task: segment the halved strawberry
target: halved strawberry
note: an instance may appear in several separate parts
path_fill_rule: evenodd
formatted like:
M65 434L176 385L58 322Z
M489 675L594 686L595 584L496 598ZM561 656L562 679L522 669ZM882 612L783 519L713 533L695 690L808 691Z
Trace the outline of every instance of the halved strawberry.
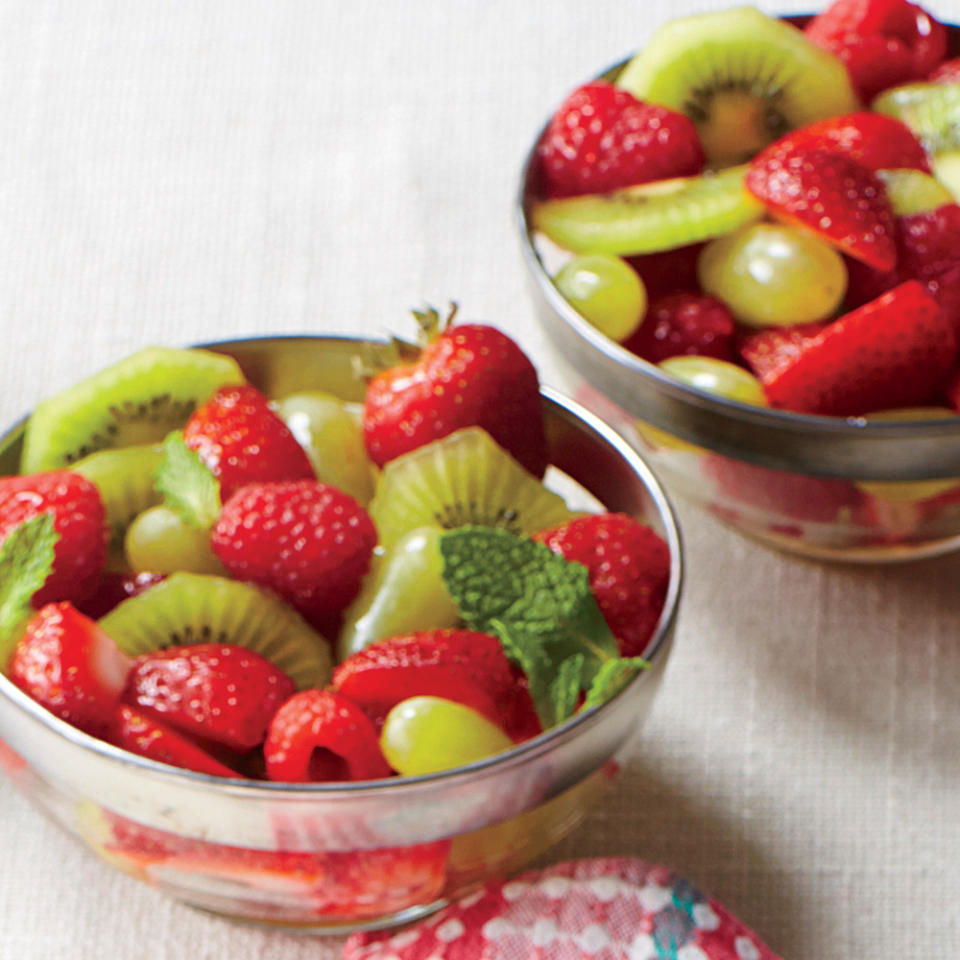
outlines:
M35 614L28 624L12 655L8 671L9 678L27 694L61 719L94 736L104 738L109 731L132 661L122 653L112 639L93 621L81 614L69 603L47 604Z
M887 115L866 111L830 117L791 131L787 137L794 147L800 149L822 148L843 154L871 171L899 168L914 168L930 174L929 160L921 142L904 123Z
M803 345L792 361L779 365L763 384L772 405L798 412L839 416L861 415L875 410L922 405L936 394L957 362L957 342L952 323L919 282L908 281L851 313L846 314Z
M38 609L47 603L60 601L81 602L97 587L106 559L108 534L104 507L98 488L83 476L66 471L55 471L47 473L0 478L0 544L20 524L42 514L52 514L55 529L59 536L54 548L55 557L53 569L43 586L33 597L33 606Z
M389 777L392 772L381 751L377 731L368 716L348 698L330 691L313 689L302 691L289 698L273 717L264 746L267 776L272 780L286 782L361 781Z
M123 703L115 712L107 739L116 745L138 755L173 766L219 777L239 779L239 774L220 762L190 739L143 712Z
M751 192L764 202L776 218L808 228L839 249L881 270L891 269L896 263L893 214L883 184L873 172L843 154L823 148L795 147L789 134L764 149L752 162L744 183Z
M304 451L281 419L273 410L267 398L251 385L223 387L193 413L184 428L183 435L187 447L196 452L221 484L221 499L224 503L237 488L248 483L274 481L290 481L315 478L315 473Z
M790 362L798 355L804 344L821 333L830 323L819 321L813 323L767 329L742 335L737 342L737 353L759 380L763 382L775 375L781 366Z
M497 637L468 630L438 629L394 637L370 645L346 659L334 672L331 688L356 703L373 718L380 721L400 701L416 696L438 696L470 706L498 725L504 726L515 741L530 735L532 706L526 686L519 683Z
M103 574L99 585L93 594L77 605L80 612L94 620L100 619L125 600L138 595L164 579L166 575L148 572L128 573L108 571Z
M274 714L295 691L294 682L279 668L256 652L233 644L210 643L171 647L142 655L136 660L127 681L123 699L142 713L157 719L181 732L240 751L250 750L262 744Z

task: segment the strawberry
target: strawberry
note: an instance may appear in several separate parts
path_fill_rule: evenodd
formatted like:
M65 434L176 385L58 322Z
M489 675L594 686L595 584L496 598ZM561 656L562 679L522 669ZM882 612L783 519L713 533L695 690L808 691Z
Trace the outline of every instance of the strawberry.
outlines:
M787 137L796 149L820 148L843 154L871 171L899 168L914 168L930 174L929 160L921 142L905 124L884 114L862 111L856 113L830 117L791 131Z
M127 573L108 571L103 574L97 590L77 606L81 613L95 620L100 619L125 600L136 596L165 579L165 575L149 572Z
M347 658L334 671L332 688L357 704L378 722L400 701L416 696L438 696L470 706L499 726L503 726L514 740L526 739L539 724L522 675L513 671L498 638L470 630L438 629L393 637L370 645Z
M110 728L131 664L109 636L93 621L81 614L68 602L45 605L29 622L13 653L8 670L9 678L28 695L59 718L94 736L104 737Z
M724 501L733 501L742 509L767 515L764 520L774 519L782 524L784 519L801 523L834 523L840 520L849 519L860 503L862 495L853 484L845 480L807 475L772 469L714 454L703 459L703 472ZM737 525L743 522L737 518L723 517L722 511L716 511L724 519Z
M130 752L161 763L218 777L240 779L237 773L221 763L190 739L147 714L123 703L116 711L108 739L116 745Z
M795 147L788 134L759 153L751 163L745 182L748 189L768 206L774 216L787 222L793 222L812 230L828 242L854 257L882 270L891 269L896 263L893 214L882 183L874 173L848 157L822 148Z
M294 693L295 684L282 670L259 654L235 644L211 643L171 647L138 657L129 675L123 697L126 703L183 733L219 744L238 751L250 750L263 743L272 717L281 704Z
M651 304L639 328L623 345L636 354L654 364L673 356L684 355L700 355L728 361L734 360L732 343L735 329L734 318L723 302L711 296L690 292L681 292L666 296Z
M65 471L56 471L48 473L0 478L0 544L19 524L45 513L51 514L59 537L54 549L55 555L53 570L41 589L34 594L33 605L38 609L46 603L60 601L80 602L97 587L106 560L108 536L104 506L98 488L83 476Z
M707 244L699 243L674 249L624 258L640 277L644 285L649 302L654 302L669 294L695 290L699 288L697 266L700 253Z
M608 513L581 517L535 535L535 539L569 561L580 563L587 568L592 592L606 621L617 640L621 656L641 656L656 628L665 600L670 573L670 557L667 545L655 531L626 514Z
M628 92L600 80L581 87L572 93L552 117L537 150L547 196L555 197L604 192L651 181L698 174L704 166L705 156L694 124L687 116L664 107L639 101Z
M859 263L848 263L848 301L853 307L868 302L899 283L913 279L922 283L952 321L960 339L960 204L945 204L935 209L896 218L897 267L888 271L878 271Z
M771 328L745 334L740 337L737 344L737 352L757 378L762 382L775 375L781 366L792 361L807 341L818 335L828 326L830 322L816 322L806 324L777 328Z
M331 486L310 479L295 482L250 484L240 489L226 502L212 533L211 547L234 578L261 584L280 594L311 620L337 616L354 598L369 567L377 535L369 515L352 497Z
M949 378L944 389L945 396L950 406L955 410L960 411L960 368L957 368Z
M930 74L928 79L933 82L949 84L960 82L960 58L954 58L943 62Z
M828 325L820 334L806 341L790 362L779 365L763 384L772 405L802 413L842 416L854 416L877 410L923 405L941 387L957 359L957 341L951 322L919 282L909 281Z
M435 310L417 314L426 343L417 362L388 369L371 380L366 393L363 425L367 452L378 467L402 454L468 426L478 426L486 430L494 440L536 477L542 476L547 466L547 452L537 374L529 359L511 339L491 326L468 324L451 327L442 324Z
M918 5L902 0L837 0L813 19L805 28L806 37L816 45L837 55L845 64L854 87L863 101L868 102L885 88L925 78L946 55L947 41L945 28Z
M315 474L306 454L283 422L273 410L267 398L251 385L222 387L191 415L182 433L187 447L196 452L221 484L221 500L225 501L241 486L251 482L289 481L314 478Z
M272 720L264 747L267 775L270 780L285 782L314 782L371 780L389 777L392 772L381 751L377 731L368 716L348 698L328 690L311 689L295 694L282 705Z

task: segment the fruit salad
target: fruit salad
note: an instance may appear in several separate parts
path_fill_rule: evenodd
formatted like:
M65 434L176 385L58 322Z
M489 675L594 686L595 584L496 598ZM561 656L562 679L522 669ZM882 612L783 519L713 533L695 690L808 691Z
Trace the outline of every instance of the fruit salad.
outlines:
M323 388L270 398L251 383L233 357L201 349L147 348L37 406L24 431L20 475L0 477L0 655L7 678L61 721L135 755L226 781L261 780L284 784L365 782L438 773L485 760L610 700L647 666L643 656L656 632L670 579L671 557L663 537L631 515L576 510L543 483L549 460L537 372L515 343L493 326L451 323L426 310L419 345L395 342L356 358L367 383L363 405L346 403ZM102 856L144 880L199 873L261 894L293 881L314 914L352 919L378 917L440 896L448 875L469 875L479 855L463 842L323 850L257 850L215 844L142 824L91 804L80 814L81 831ZM526 841L538 828L523 815L494 828L505 859L521 828Z
M905 0L839 0L797 26L745 6L666 22L632 60L572 92L548 122L532 156L525 201L533 243L557 290L586 321L627 350L694 389L745 405L827 417L930 421L960 416L960 146L960 60L949 60L947 28L921 7ZM724 474L717 513L749 513L758 503L745 489L764 485L795 488L777 504L748 521L758 532L778 524L786 537L833 536L832 523L858 527L866 547L884 539L936 536L936 516L960 502L960 480L927 484L811 484L790 516L800 483L788 475L715 455L707 459L694 486ZM691 454L696 449L642 423L636 425L650 449ZM804 530L811 502L826 529Z

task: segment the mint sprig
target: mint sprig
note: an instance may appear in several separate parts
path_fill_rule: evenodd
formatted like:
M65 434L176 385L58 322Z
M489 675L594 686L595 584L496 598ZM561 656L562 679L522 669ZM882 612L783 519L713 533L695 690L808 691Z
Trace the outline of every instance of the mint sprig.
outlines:
M53 569L55 545L59 538L52 514L43 513L20 524L7 536L0 548L0 667L5 667L32 613L31 600L33 594L43 586Z
M444 582L468 628L498 636L508 656L517 662L528 677L530 692L543 725L547 728L573 715L582 693L586 695L581 710L600 705L615 696L646 663L638 658L619 658L615 639L593 597L586 568L557 555L544 545L499 529L476 526L445 532L440 539Z
M222 508L218 481L196 452L187 447L180 432L176 430L167 436L163 444L163 456L155 478L155 486L163 498L164 505L173 510L189 525L198 529L210 529L216 522Z

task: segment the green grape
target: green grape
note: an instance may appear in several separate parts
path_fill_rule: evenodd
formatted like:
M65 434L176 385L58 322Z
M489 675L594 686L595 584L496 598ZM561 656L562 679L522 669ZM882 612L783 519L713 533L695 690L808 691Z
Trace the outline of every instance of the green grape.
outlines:
M759 222L710 242L703 250L698 260L698 274L702 289L725 302L740 322L753 327L786 326L813 322L829 316L838 308L846 292L847 274L841 254L809 232L797 227Z
M372 498L374 490L374 471L365 449L362 427L338 397L320 392L307 392L288 396L277 404L277 412L305 451L320 481L334 486L350 495L365 506Z
M437 527L420 527L405 534L385 557L380 558L366 579L359 595L346 611L337 644L338 656L341 660L378 640L416 630L451 627L459 622L459 611L449 594L442 578L443 563L439 547L439 539L443 531Z
M381 732L380 745L387 762L401 775L414 776L432 773L468 764L512 748L513 743L506 733L475 710L456 702L432 696L420 696L401 701L388 714Z
M575 257L566 263L554 278L557 288L579 313L605 335L618 342L626 340L638 327L646 309L647 297L643 283L631 267L619 257L605 254L588 254Z
M161 573L186 572L226 576L226 571L211 549L209 530L192 527L170 508L161 505L149 508L138 515L127 530L124 544L127 562L133 570Z
M749 405L764 406L768 405L763 388L759 380L747 371L731 363L708 357L698 356L675 356L660 362L659 367L681 381L698 389Z

